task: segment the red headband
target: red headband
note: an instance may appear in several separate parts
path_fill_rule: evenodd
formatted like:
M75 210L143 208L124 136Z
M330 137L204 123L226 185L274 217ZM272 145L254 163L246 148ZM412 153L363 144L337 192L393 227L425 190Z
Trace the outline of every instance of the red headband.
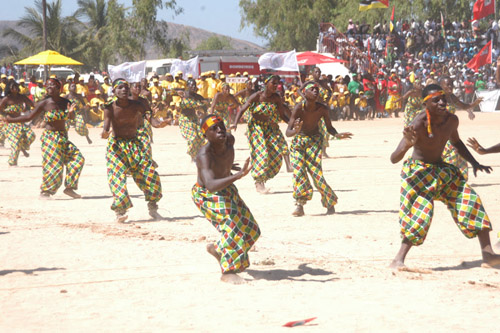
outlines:
M219 117L214 115L207 118L202 125L202 131L204 135L208 129L214 125L224 121Z

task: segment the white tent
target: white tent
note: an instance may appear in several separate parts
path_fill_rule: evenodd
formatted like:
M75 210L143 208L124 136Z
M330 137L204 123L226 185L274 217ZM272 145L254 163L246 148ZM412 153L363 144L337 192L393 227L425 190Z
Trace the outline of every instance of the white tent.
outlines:
M321 64L319 64L315 65L321 69L322 74L328 75L331 74L334 78L338 75L340 75L344 77L345 75L349 75L349 71L347 67L345 67L345 65L341 63L325 63Z

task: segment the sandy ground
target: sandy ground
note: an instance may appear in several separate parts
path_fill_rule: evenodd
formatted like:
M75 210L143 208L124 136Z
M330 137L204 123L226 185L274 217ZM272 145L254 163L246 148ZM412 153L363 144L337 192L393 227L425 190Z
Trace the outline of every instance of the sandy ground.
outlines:
M164 197L159 204L164 220L153 222L149 218L143 195L130 179L129 187L134 205L129 214L131 224L116 224L110 207L112 200L106 181L105 141L99 138L100 129L91 129L92 146L71 130L70 137L87 158L78 190L84 199L72 200L59 191L52 200L38 200L41 175L40 129L29 158L20 157L18 168L7 167L9 149L0 149L0 330L6 332L41 331L102 332L201 331L277 332L289 330L281 326L289 321L318 317L308 325L294 328L303 332L362 331L498 331L500 310L500 270L482 268L478 242L462 236L442 202L437 203L433 225L424 246L412 249L407 258L408 267L423 269L422 273L393 272L388 266L400 245L398 219L400 163L393 165L388 158L401 138L402 118L371 121L333 123L339 131L351 131L355 135L352 140L332 141L328 152L331 157L323 161L326 179L339 196L336 215L325 216L318 192L305 207L306 217L293 218L292 176L284 170L268 184L274 194L258 195L250 175L237 182L240 193L259 223L262 235L251 255L252 265L242 276L248 283L236 286L219 282L220 270L214 259L205 252L205 243L217 239L218 233L199 212L191 200L190 190L196 179L196 168L185 153L186 145L176 126L155 130L153 151L162 180ZM491 237L495 243L500 225L500 154L477 157L479 161L494 168L493 174L480 174L470 181L481 196L494 227ZM462 112L460 132L462 140L474 135L485 147L499 142L498 126L500 114L480 114L471 122ZM236 132L236 160L242 162L249 154L243 125Z

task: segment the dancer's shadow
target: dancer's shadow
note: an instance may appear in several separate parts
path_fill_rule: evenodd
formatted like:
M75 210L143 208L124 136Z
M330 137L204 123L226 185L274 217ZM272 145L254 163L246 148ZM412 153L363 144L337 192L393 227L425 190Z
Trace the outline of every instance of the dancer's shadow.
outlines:
M481 267L484 261L480 260L476 260L474 261L465 261L458 265L454 266L450 266L436 267L431 270L435 271L454 271L467 270L469 269ZM500 266L496 266L491 268L494 269L500 270Z
M335 215L358 215L374 213L397 213L400 211L396 210L355 210L351 211L345 211L335 212L334 216Z
M483 184L475 184L471 183L470 186L475 187L484 187L495 186L500 185L500 183Z
M53 268L39 267L39 268L33 269L29 269L21 270L23 269L17 270L19 269L8 270L4 270L0 271L0 276L8 275L9 274L19 272L23 273L27 275L37 275L33 273L45 271L65 270L67 270L65 268L51 267Z
M312 279L298 278L305 275L320 276L326 276L333 275L332 272L321 269L317 269L311 268L307 266L309 264L300 264L296 270L285 270L281 269L261 270L263 271L249 269L245 271L255 279L258 280L263 279L271 281L287 280L298 281L315 282L319 282L323 283L328 281L339 280L339 278L333 277L326 280L318 279Z
M171 222L175 222L185 220L190 220L201 217L203 217L199 215L195 215L197 216L192 216L172 217L163 217L163 215L161 219L149 219L133 220L127 221L127 223L125 224L132 223L151 223L164 221Z
M84 200L87 199L107 199L112 198L112 195L103 195L101 196L82 196L81 200L82 199ZM129 195L130 197L135 198L143 197L145 195L141 194L132 194L134 195ZM71 198L65 198L63 199L58 199L61 200L75 200Z
M11 232L0 232L0 235L8 234Z

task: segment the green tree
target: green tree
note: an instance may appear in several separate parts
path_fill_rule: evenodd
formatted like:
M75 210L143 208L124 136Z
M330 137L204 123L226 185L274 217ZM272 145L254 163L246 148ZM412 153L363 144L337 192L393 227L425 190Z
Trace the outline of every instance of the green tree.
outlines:
M223 36L221 37L214 35L201 42L196 49L197 50L219 50L230 49L231 47L231 43L229 38Z
M75 16L62 17L61 12L62 0L56 0L51 3L47 3L47 47L68 56L73 57L77 46L77 28L79 23ZM25 16L20 19L19 25L28 30L29 34L24 34L16 30L10 28L3 31L3 37L9 36L13 38L23 45L23 49L20 51L19 56L28 56L41 51L43 47L43 29L42 4L40 0L35 0L35 8L27 7Z

